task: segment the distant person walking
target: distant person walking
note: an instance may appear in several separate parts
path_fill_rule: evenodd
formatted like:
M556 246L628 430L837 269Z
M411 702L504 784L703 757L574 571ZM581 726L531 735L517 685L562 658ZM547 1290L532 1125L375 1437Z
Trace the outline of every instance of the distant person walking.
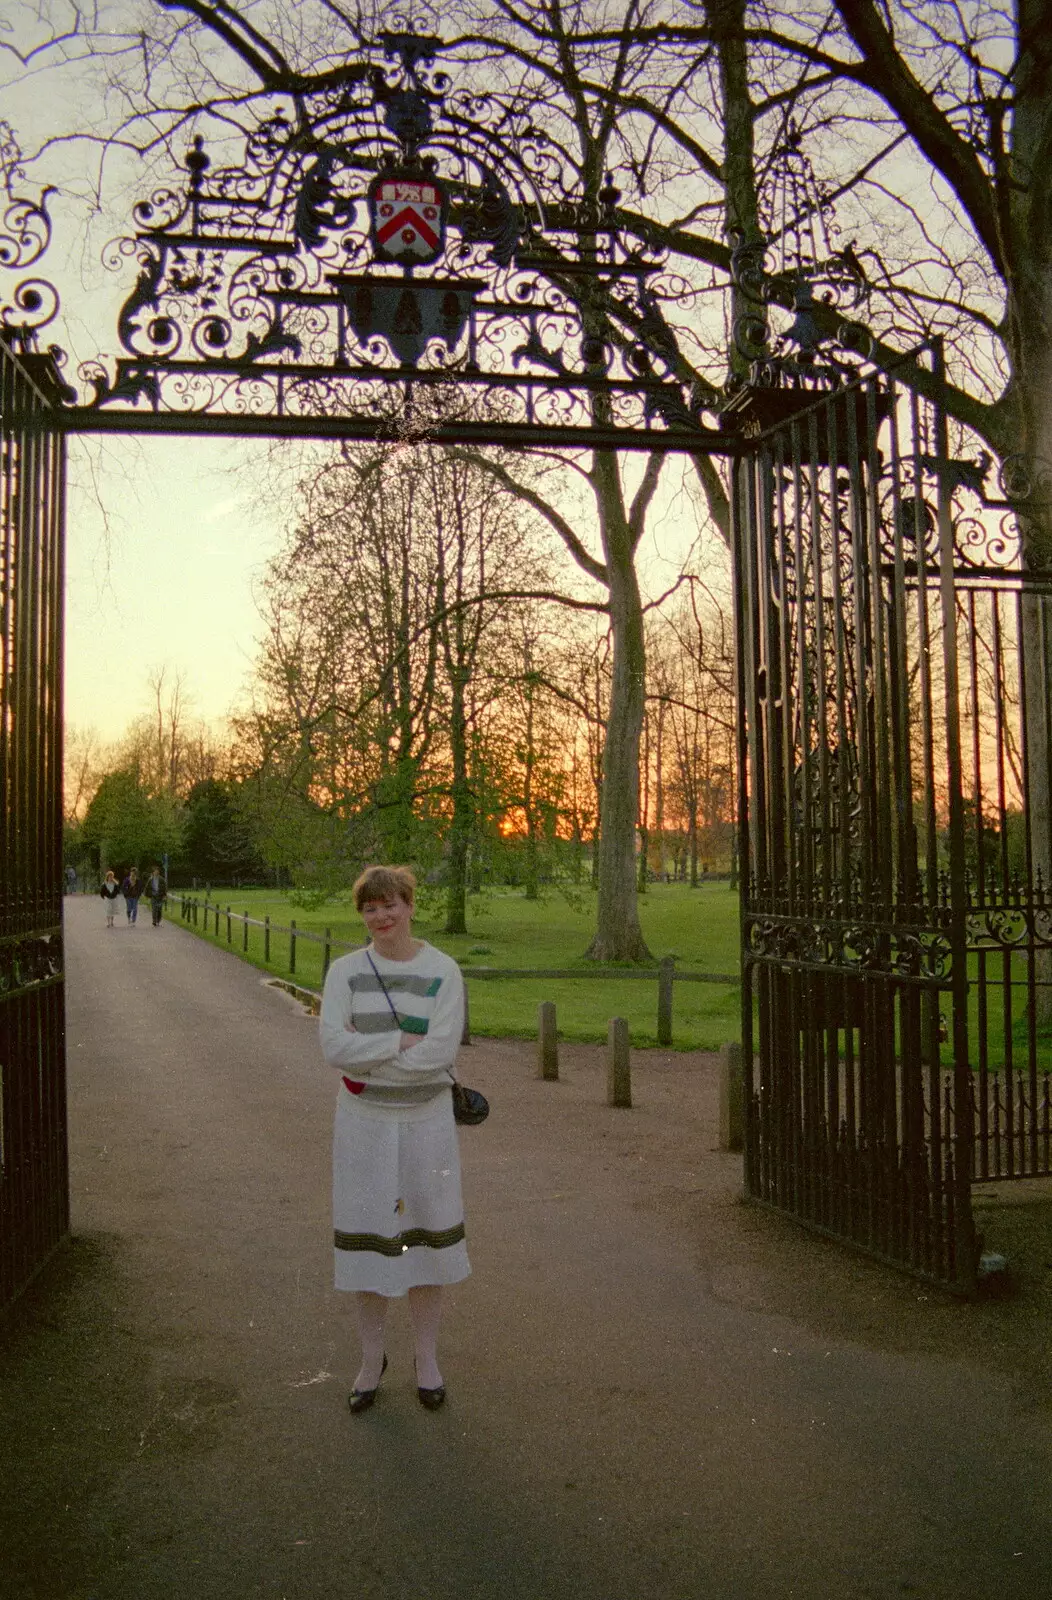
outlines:
M117 902L121 895L121 889L112 870L106 873L105 879L100 890L100 894L104 901L104 906L106 917L106 927L112 929L115 925L114 921L117 907Z
M164 903L167 895L167 885L166 880L158 865L154 864L150 875L146 881L145 891L151 901L152 919L152 926L156 927L161 923Z
M372 943L333 961L324 984L319 1033L325 1060L341 1074L334 1129L333 1203L336 1289L354 1293L363 1356L348 1404L353 1414L372 1406L386 1364L384 1330L390 1299L407 1296L414 1334L418 1396L425 1409L438 1409L447 1394L436 1358L443 1286L468 1277L459 1156L450 1089L464 1022L464 981L453 959L410 933L416 878L405 868L369 867L352 890Z
M71 864L66 867L66 877L67 893L72 894L76 893L77 883L77 874L74 866Z
M139 900L143 892L143 883L139 876L136 868L132 867L121 885L121 891L125 898L128 924L132 926L136 925Z

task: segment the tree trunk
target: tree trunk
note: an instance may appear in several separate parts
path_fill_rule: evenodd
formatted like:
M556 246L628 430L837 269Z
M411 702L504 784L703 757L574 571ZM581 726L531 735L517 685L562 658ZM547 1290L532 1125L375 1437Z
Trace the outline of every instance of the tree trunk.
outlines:
M599 877L596 932L586 955L595 961L647 961L652 959L640 927L636 889L636 830L638 814L639 754L645 698L645 645L642 607L628 525L625 517L617 459L611 451L596 452L594 478L602 522L609 578L610 619L613 647L610 703L604 750L601 817L602 867Z
M417 774L417 761L411 756L402 756L395 764L376 784L374 794L381 851L384 861L393 864L404 864L412 860L415 827L414 802Z
M1010 264L1007 275L1006 340L1011 356L1010 413L1003 449L1022 457L1022 478L1029 491L1018 505L1025 568L1052 579L1052 212L1049 207L1047 168L1052 115L1052 57L1047 49L1052 10L1049 0L1016 0L1019 53L1011 132L1012 182L1009 198ZM1032 903L1039 883L1047 896L1052 885L1052 676L1052 599L1045 589L1024 596L1021 613L1021 652L1025 674L1027 762L1025 804L1033 873ZM1052 948L1035 950L1037 1021L1042 1030L1052 1027ZM1035 916L1036 938L1052 941L1048 914Z
M468 855L475 817L468 771L468 755L463 674L451 673L450 751L451 755L453 813L449 839L445 933L462 934L467 932L466 913Z
M665 709L663 702L659 707L657 720L655 774L656 792L656 812L655 821L656 843L653 864L659 880L665 877L665 858L664 823L665 801L663 765L663 736Z
M638 894L646 894L648 889L649 845L650 836L649 825L649 727L644 709L644 717L642 738L643 744L641 772L642 789L638 829L639 844L638 857L637 890Z
M600 750L598 766L593 776L593 784L595 800L594 822L592 832L591 872L590 877L592 890L598 890L600 875L602 798L602 776L603 754Z
M537 825L534 808L533 777L536 755L534 743L534 690L531 682L527 682L526 737L523 786L523 804L526 826L525 861L524 872L525 898L535 902L539 897L539 865L537 841Z

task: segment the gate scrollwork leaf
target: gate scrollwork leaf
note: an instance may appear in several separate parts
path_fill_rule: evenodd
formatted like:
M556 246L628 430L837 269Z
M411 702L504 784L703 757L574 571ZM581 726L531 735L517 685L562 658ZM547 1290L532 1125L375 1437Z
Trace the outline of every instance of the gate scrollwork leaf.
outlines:
M0 270L21 273L41 260L51 240L52 226L47 204L49 196L57 192L52 186L45 187L37 200L31 200L15 191L24 178L21 150L9 124L0 119L0 184L4 193L0 198ZM35 349L37 333L57 317L60 306L59 292L49 280L36 276L18 282L6 293L0 283L0 325L16 337L26 351Z

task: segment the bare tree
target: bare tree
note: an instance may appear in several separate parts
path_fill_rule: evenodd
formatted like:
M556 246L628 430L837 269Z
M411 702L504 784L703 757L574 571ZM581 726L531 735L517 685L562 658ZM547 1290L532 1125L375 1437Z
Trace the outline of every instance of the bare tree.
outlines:
M574 604L540 581L541 561L530 545L515 501L494 492L490 478L446 451L425 447L346 448L300 486L301 511L286 547L271 564L263 587L268 628L259 667L256 724L244 726L245 750L266 758L275 779L280 771L316 835L319 806L333 818L326 870L338 881L347 864L370 852L435 867L434 840L444 839L448 931L464 931L467 856L480 820L474 767L487 711L508 675L505 641L521 607L532 602Z
M66 823L71 826L80 822L102 775L103 752L99 735L95 728L79 728L67 725L64 738L64 815Z

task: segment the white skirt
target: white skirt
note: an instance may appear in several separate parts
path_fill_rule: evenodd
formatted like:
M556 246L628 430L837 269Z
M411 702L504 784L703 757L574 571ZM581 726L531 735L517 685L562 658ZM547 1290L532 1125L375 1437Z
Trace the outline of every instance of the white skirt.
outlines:
M413 1286L455 1284L471 1273L466 1250L459 1153L450 1092L444 1091L426 1106L407 1112L363 1102L340 1086L334 1129L333 1190L335 1288L344 1291L369 1291L389 1297L401 1297Z

